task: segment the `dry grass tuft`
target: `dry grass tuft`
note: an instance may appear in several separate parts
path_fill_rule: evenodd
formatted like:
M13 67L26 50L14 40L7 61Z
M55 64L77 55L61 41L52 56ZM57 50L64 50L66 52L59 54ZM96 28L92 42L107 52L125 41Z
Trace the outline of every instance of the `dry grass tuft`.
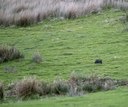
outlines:
M61 17L71 19L71 18L75 18L86 15L90 13L96 13L102 10L102 8L112 8L110 7L119 8L125 10L127 10L128 8L128 2L125 0L1 0L0 3L0 25L8 26L13 25L22 26L26 26L42 21L47 18L52 17Z
M54 81L51 85L50 83L51 89L51 94L58 95L66 95L64 94L68 93L69 89L69 85L66 81L59 79L58 79L54 80Z
M23 98L29 97L36 94L40 94L42 90L42 83L39 81L34 77L27 77L29 78L25 78L18 82L15 87L16 95L19 97L25 99Z
M47 82L37 80L36 77L28 77L26 78L25 78L16 83L15 87L14 91L15 90L16 97L17 95L18 97L23 99L31 97L35 95L41 96L50 95L53 93L53 89L56 87L53 88L52 86L56 86L52 84L48 84Z
M15 48L13 46L12 48L5 46L0 46L0 63L7 62L5 61L10 61L16 59L23 58L23 55L19 52L20 51Z
M116 88L117 84L117 80L116 83L113 79L109 78L102 78L96 75L89 76L89 77L84 76L80 75L82 76L75 74L73 74L70 78L69 80L71 84L75 84L73 86L77 87L75 88L81 90L85 92L90 92L88 93L93 92L102 91L106 90L110 90Z
M43 60L41 55L39 54L41 53L35 53L32 58L32 62L37 63L41 63L42 61Z

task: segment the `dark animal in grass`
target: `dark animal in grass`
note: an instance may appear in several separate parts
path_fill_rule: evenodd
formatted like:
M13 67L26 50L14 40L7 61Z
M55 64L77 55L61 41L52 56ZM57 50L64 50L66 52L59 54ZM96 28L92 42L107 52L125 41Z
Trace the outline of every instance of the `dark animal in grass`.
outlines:
M96 59L95 62L95 64L102 64L102 60L100 59Z

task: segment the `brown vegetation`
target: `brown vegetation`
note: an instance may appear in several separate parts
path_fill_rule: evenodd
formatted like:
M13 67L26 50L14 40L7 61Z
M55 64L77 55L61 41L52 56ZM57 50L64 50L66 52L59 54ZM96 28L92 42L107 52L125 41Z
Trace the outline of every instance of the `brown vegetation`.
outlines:
M3 46L4 45L0 46L0 63L1 63L12 60L16 59L23 58L23 55L19 52L20 51L13 47Z
M90 13L96 13L102 10L102 8L109 8L113 7L118 8L125 10L128 9L128 3L125 1L127 0L0 0L0 25L9 26L9 25L26 26L39 22L45 19L50 17L67 18L75 18L86 15Z
M23 79L18 82L17 82L12 85L11 84L11 88L8 88L7 88L9 93L6 92L6 96L10 97L11 96L22 98L22 99L27 98L32 98L30 97L34 95L41 96L46 96L63 95L76 96L85 94L86 93L90 93L100 91L105 91L114 89L119 86L124 86L128 85L128 81L120 80L116 80L109 78L105 78L107 77L102 78L98 76L94 75L88 77L86 76L80 75L76 73L73 73L68 80L57 79L51 83L43 82L45 81L40 81L34 77L28 77ZM11 91L14 94L10 94ZM2 88L1 88L2 90L4 89ZM3 93L3 91L1 91L2 93ZM9 86L10 87L10 84Z
M39 81L34 77L27 77L29 78L25 78L18 82L17 83L15 86L15 91L18 97L19 97L23 98L28 97L34 94L40 94L42 86L42 83Z

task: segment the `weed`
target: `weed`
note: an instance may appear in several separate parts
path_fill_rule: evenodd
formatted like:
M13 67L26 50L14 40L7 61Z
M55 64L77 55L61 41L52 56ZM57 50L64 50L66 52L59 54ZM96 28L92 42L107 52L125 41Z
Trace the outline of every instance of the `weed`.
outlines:
M40 91L42 87L42 83L39 81L34 77L27 77L29 78L25 78L20 81L16 84L15 89L16 93L19 98L24 98L22 99L29 97L33 95L40 94Z
M5 61L10 61L16 59L23 58L24 57L23 54L20 53L19 50L15 49L17 48L11 47L13 48L5 46L0 46L0 63L7 62Z
M66 81L59 78L55 80L51 83L48 83L44 81L40 81L35 78L37 77L28 77L23 79L18 82L10 84L6 90L6 97L12 97L16 98L17 96L22 99L32 99L39 98L42 96L51 96L60 95L77 96L81 96L85 94L85 93L89 93L101 91L105 91L114 89L119 86L126 86L128 85L128 81L124 80L116 80L109 78L102 78L96 75L88 76L89 77L85 76L80 77L80 75L77 76L77 74L73 74L75 78L73 78L73 76L67 80ZM4 95L3 86L4 85L0 84L0 99L3 99Z
M67 82L65 81L60 80L62 79L58 79L54 81L51 85L51 90L52 94L59 95L66 94L68 92L69 88L69 86Z
M37 91L40 97L41 96L47 95L51 94L51 88L49 84L47 82L43 81L42 81L40 85L37 86Z
M41 63L42 61L42 57L39 53L35 53L32 58L32 62L37 63Z

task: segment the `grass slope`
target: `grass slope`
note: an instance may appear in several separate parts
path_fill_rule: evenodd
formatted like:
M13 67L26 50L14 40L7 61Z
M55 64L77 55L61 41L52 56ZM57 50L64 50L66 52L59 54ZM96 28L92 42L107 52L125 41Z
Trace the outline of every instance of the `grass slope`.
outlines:
M128 32L122 31L127 27L118 20L120 16L124 15L124 13L120 11L116 11L110 10L96 15L91 15L73 20L63 20L55 19L47 20L40 24L29 27L22 28L10 27L4 28L0 27L0 44L7 44L11 46L14 46L23 52L25 56L25 60L17 60L1 64L0 65L0 80L7 82L13 81L20 78L24 76L32 75L36 75L40 78L44 80L50 80L48 81L54 80L56 76L60 76L64 78L68 77L70 73L74 71L83 73L85 74L96 73L100 75L105 75L120 79L127 79L128 73L128 65L127 67L128 61L128 36ZM36 64L31 62L32 57L35 52L40 52L43 57L43 62L40 64ZM3 69L8 66L15 66L17 71L16 73L6 73ZM103 59L103 65L95 65L94 62L97 58Z
M124 87L120 88L119 88L115 91L102 92L90 94L85 96L77 97L58 97L48 98L47 100L47 98L36 101L37 100L25 101L24 102L20 101L15 103L11 103L1 104L1 107L126 107L128 104L127 100L128 98L128 89L126 87L122 88Z

